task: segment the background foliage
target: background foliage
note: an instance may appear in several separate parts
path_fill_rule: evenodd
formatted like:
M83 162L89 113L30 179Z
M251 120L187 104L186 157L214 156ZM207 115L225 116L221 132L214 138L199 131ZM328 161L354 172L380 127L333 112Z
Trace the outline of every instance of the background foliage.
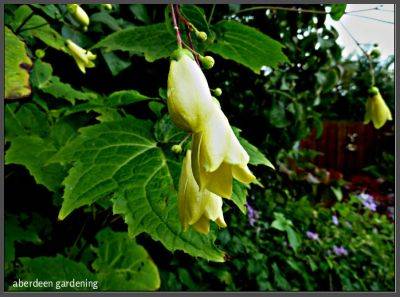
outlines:
M113 5L111 12L97 4L82 5L91 18L87 33L82 31L63 5L5 5L6 57L6 102L5 106L6 170L5 266L7 290L16 290L11 283L17 279L90 279L99 281L99 290L345 290L394 290L394 240L393 236L394 144L382 148L366 169L369 181L316 167L312 162L317 152L298 150L298 143L314 129L321 135L324 119L361 121L370 80L369 61L363 56L345 60L336 41L338 34L334 28L325 26L326 14L267 9L241 11L254 5L181 5L181 14L209 36L204 44L193 37L194 49L215 57L216 65L205 72L211 89L221 87L220 104L238 134L260 183L247 188L235 182L233 200L227 202L224 211L229 228L219 231L214 225L208 237L192 231L182 233L177 214L176 191L182 156L171 152L171 146L180 142L187 136L172 124L166 111L166 83L169 63L168 56L177 46L168 6L162 5ZM393 58L382 62L376 54L371 58L376 75L376 83L393 113L394 107ZM66 38L97 54L94 67L82 75L65 45ZM339 20L344 11L343 5L307 5L306 9L323 10L330 7L332 18ZM373 207L360 198L361 189L381 198ZM271 170L268 159L276 166L276 171Z

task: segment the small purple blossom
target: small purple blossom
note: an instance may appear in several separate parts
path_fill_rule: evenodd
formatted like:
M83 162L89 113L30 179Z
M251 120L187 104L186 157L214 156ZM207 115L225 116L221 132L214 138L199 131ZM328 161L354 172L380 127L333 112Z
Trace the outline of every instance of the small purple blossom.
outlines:
M333 251L336 255L341 256L347 256L348 254L347 248L346 250L343 246L337 247L335 244L333 247Z
M332 219L333 224L338 225L339 223L339 221L336 215L334 215L333 214Z
M389 218L394 219L394 207L388 207L387 209Z
M319 238L319 237L318 233L313 232L311 231L307 231L306 234L309 239L314 240L318 240Z
M257 221L259 217L259 213L248 203L246 203L247 208L248 212L248 220L250 225L253 226L254 226L255 222Z
M376 211L377 206L372 195L366 193L362 193L356 196L362 201L362 203L364 206L372 211Z

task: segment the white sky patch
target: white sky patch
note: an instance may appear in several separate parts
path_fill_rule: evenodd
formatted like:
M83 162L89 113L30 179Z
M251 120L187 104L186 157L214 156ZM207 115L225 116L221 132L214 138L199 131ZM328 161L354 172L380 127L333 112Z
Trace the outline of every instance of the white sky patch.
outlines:
M346 13L352 11L368 9L379 7L379 10L373 10L354 12L350 14L345 14L340 20L346 27L358 42L362 44L372 44L377 43L378 47L381 52L381 58L385 59L390 55L394 55L394 24L386 23L366 18L373 18L394 23L395 18L394 11L394 4L347 4ZM340 23L333 20L328 16L325 23L334 27L339 32L339 36L337 42L344 48L343 53L345 57L354 52L361 53L360 50Z

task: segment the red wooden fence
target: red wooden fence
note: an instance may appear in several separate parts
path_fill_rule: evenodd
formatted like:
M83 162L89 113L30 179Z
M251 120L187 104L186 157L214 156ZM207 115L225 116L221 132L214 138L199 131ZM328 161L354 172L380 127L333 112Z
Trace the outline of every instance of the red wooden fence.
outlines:
M325 121L323 132L320 138L316 139L315 131L306 139L302 140L300 146L302 148L312 149L323 153L314 160L315 164L320 167L337 170L347 175L359 172L362 168L372 164L374 156L383 144L382 140L385 134L385 129L375 130L371 124L365 125L361 122L339 121Z

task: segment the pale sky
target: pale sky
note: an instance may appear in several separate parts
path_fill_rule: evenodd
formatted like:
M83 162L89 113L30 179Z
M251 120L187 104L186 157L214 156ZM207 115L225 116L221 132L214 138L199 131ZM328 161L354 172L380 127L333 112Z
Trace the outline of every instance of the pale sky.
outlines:
M329 15L326 20L326 24L333 26L339 33L338 42L341 46L344 46L343 54L346 56L355 51L360 52L360 50L340 23L341 21L359 43L378 43L378 47L381 52L381 56L383 59L394 54L394 24L386 23L370 19L359 17L360 16L377 19L389 22L394 23L394 4L348 4L346 9L346 14L341 18L339 22L332 20ZM348 14L347 13L353 11L375 8L376 6L380 10L372 10L355 12Z

